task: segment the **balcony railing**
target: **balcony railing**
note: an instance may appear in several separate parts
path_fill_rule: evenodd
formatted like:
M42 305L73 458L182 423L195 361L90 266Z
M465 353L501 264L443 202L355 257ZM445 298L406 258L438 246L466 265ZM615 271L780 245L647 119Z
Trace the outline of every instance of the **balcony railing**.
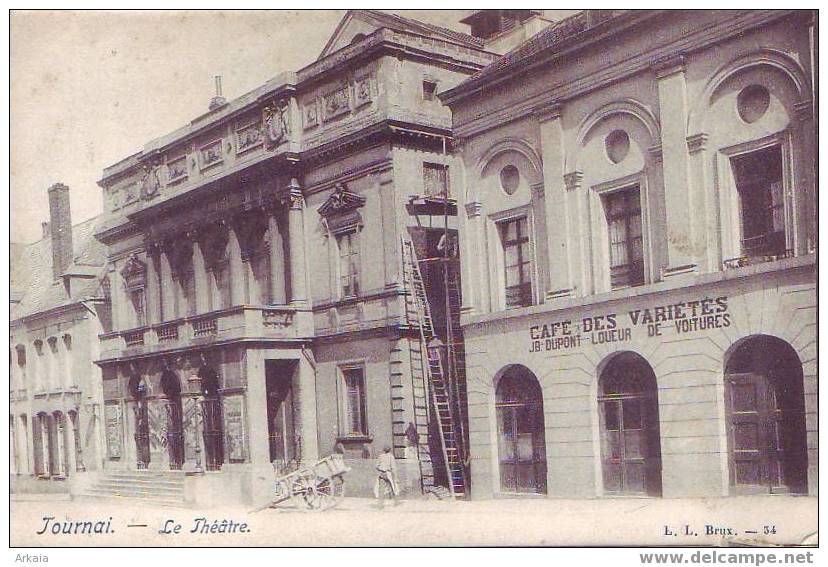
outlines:
M794 251L789 249L777 254L756 254L746 255L734 258L723 260L723 269L733 269L753 265L794 257Z
M128 354L160 352L183 347L193 342L203 343L207 341L228 341L251 338L270 339L286 339L297 338L311 332L311 314L307 313L306 319L301 318L295 308L287 306L240 306L182 318L145 327L100 335L101 345L101 358L105 360L124 356L123 349L131 349ZM301 323L307 320L308 324Z
M144 338L145 330L140 329L123 333L124 340L127 347L140 346L144 345Z
M156 329L157 338L159 343L167 342L172 341L177 341L179 337L178 328L177 323L169 323L167 324L159 325Z
M218 321L217 317L208 317L192 321L193 337L201 337L215 335L218 333Z

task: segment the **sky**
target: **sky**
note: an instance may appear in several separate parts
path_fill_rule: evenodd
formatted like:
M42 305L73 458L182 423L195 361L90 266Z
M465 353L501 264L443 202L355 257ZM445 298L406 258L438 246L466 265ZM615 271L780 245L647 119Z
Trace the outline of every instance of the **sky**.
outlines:
M222 75L224 96L230 100L253 89L283 71L297 70L315 60L344 14L344 10L294 11L194 11L128 12L14 11L11 15L11 79L10 158L11 242L33 242L41 237L41 222L48 220L47 188L60 181L70 187L72 217L75 224L101 213L102 207L101 189L97 185L104 168L142 149L144 144L179 127L205 112L214 91L214 75ZM468 10L397 10L399 14L467 32L468 28L458 22Z

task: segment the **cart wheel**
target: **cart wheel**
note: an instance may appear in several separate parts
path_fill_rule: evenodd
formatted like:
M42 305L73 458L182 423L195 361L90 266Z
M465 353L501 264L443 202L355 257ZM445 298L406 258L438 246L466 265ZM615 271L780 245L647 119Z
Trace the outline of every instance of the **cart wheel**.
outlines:
M318 509L321 505L321 500L317 491L316 478L314 474L303 473L295 478L292 485L292 493L294 497L301 498L307 507L312 510Z
M323 510L332 508L338 505L344 497L345 492L344 481L340 475L335 477L317 477L316 482L316 491L320 498L320 505L319 510Z

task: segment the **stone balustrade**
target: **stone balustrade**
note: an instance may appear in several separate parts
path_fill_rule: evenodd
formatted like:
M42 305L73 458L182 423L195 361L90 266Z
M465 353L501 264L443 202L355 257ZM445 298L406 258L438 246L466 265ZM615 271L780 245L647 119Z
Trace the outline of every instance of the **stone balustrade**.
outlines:
M299 338L307 334L300 323L301 317L297 308L290 306L249 306L245 305L219 310L148 326L100 335L102 360L161 352L198 344L250 339L288 339Z

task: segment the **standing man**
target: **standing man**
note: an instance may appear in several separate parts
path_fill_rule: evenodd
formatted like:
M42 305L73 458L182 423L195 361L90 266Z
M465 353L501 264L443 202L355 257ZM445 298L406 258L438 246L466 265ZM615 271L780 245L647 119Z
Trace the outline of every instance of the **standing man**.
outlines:
M384 506L385 497L387 493L391 495L394 501L395 506L399 504L398 498L399 486L397 475L397 469L396 460L393 454L390 446L386 445L383 450L383 453L378 457L376 467L377 473L377 477L374 488L374 494L378 501L377 506L381 510Z

